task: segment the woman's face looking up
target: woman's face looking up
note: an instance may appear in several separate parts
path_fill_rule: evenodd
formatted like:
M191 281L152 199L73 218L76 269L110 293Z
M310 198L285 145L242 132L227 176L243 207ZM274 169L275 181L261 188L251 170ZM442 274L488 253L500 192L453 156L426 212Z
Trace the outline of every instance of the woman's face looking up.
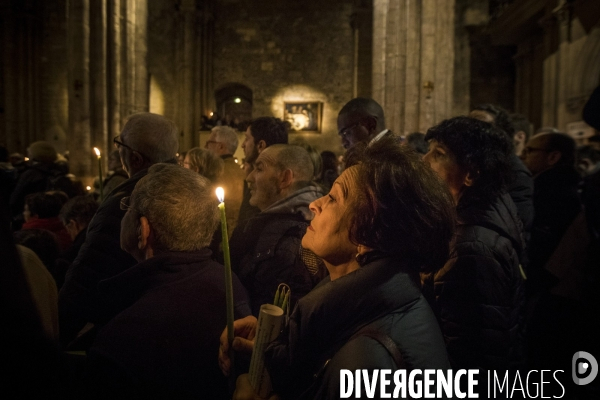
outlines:
M337 178L328 194L310 204L310 208L315 215L302 240L302 246L312 251L318 256L333 265L340 265L350 261L357 255L357 246L350 241L349 236L350 223L355 211L358 187L357 183L358 171L359 166L354 166L347 169Z

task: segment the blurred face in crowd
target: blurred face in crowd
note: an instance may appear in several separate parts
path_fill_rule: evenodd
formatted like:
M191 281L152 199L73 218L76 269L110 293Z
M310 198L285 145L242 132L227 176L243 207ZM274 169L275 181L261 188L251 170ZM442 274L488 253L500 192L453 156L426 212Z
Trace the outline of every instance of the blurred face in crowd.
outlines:
M224 143L218 142L216 133L212 132L211 133L205 145L205 148L209 150L215 154L219 156L224 155L229 153Z
M269 147L259 154L254 164L254 168L249 174L246 179L250 189L251 197L249 201L251 205L258 207L261 211L267 208L274 203L282 198L280 184L283 172L276 166L277 161L275 152Z
M242 148L244 152L245 158L249 163L253 163L257 158L259 153L253 136L252 135L250 126L248 127L244 134L244 140L242 144Z
M531 138L523 150L521 156L522 160L533 176L537 175L553 166L555 157L558 152L551 152L546 149L547 141L543 136L535 136Z
M352 166L344 171L335 181L329 193L310 204L310 209L314 213L314 217L302 240L302 246L312 251L318 256L333 265L339 265L351 261L357 253L357 246L350 241L349 234L350 224L357 188L358 166Z
M340 114L337 121L338 129L338 134L340 137L343 147L347 149L355 145L360 142L369 142L370 138L370 133L365 121L365 117L354 113L350 113L346 114Z
M189 155L187 153L181 165L185 168L188 169L192 169L191 167ZM195 172L198 172L196 167Z
M458 164L455 156L444 144L434 140L429 140L429 152L422 159L428 163L437 175L447 184L456 203L457 203L462 193L467 186L471 186L472 182L468 173L461 168Z

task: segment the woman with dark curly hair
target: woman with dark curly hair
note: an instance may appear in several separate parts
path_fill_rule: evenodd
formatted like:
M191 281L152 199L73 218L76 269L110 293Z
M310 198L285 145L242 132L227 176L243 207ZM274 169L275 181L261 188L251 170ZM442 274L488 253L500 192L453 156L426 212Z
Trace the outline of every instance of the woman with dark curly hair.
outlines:
M510 180L509 156L512 146L502 131L488 123L468 117L456 117L442 122L428 131L425 138L429 143L429 151L423 158L446 183L455 200L458 220L451 256L442 269L424 278L425 290L434 309L437 313L453 369L471 369L478 368L504 370L520 365L522 358L520 323L523 301L523 276L520 267L520 257L523 250L520 225L515 206L505 190Z
M267 350L266 358L275 392L284 398L340 398L340 370L375 369L450 369L444 343L434 315L421 293L419 273L437 271L448 258L455 217L451 195L437 177L412 149L399 145L392 139L383 138L352 158L357 162L345 170L334 183L329 194L313 202L310 207L315 215L302 241L302 245L322 258L328 268L329 276L298 302L283 333ZM236 335L252 339L257 319L251 317L236 321ZM238 382L236 398L253 398L246 376L242 375ZM223 370L228 372L227 339L222 337L220 363ZM233 341L234 350L252 344L240 337ZM393 356L395 348L402 357Z

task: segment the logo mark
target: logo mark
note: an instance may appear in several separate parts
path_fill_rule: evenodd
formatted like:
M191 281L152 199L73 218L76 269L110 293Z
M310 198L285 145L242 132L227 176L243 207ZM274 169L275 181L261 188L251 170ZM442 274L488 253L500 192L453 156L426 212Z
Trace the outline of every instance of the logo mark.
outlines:
M575 384L580 385L586 385L592 382L596 377L598 373L598 364L596 359L590 353L583 351L578 351L573 355L572 362L572 377ZM580 376L585 376L583 375L587 375L586 377L580 378Z

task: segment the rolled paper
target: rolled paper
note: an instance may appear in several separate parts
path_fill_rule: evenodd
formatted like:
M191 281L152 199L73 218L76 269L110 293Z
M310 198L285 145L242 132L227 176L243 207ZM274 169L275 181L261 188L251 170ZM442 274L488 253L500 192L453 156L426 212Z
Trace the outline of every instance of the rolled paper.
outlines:
M100 150L96 147L94 147L94 152L96 153L98 161L99 178L100 194L100 199L101 203L104 199L103 190L103 177L102 170L101 155Z
M270 377L264 365L264 353L269 343L278 337L283 323L283 310L279 307L269 304L263 304L260 308L256 333L249 371L249 380L254 390L260 397L265 398L270 394L272 387Z
M227 325L229 348L230 348L229 357L231 361L231 371L234 371L234 359L233 354L235 353L231 350L234 337L234 312L233 299L232 276L229 245L224 200L224 192L223 188L219 187L216 190L216 194L219 201L220 202L218 206L220 213L222 240L222 246L224 258L225 274L226 305Z

